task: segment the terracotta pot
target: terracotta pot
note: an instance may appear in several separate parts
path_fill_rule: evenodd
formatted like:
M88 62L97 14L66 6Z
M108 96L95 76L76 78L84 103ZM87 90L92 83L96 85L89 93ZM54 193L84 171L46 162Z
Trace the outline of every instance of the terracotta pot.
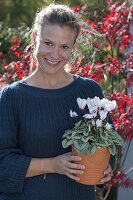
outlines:
M95 153L91 156L87 155L89 154L84 154L82 155L77 152L76 151L73 147L72 150L72 154L75 155L80 155L82 158L82 160L75 163L82 164L85 166L84 174L80 175L77 175L80 179L79 183L87 185L95 185L100 184L100 181L103 176L104 176L104 172L105 170L108 166L109 162L110 154L107 148L98 148Z

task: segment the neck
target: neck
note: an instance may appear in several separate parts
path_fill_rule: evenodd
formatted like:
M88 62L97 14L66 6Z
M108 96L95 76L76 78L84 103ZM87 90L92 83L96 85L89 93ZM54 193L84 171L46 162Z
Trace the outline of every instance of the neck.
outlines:
M35 72L33 72L29 78L27 78L26 82L30 85L32 85L43 88L50 89L54 89L63 87L69 84L73 81L73 75L65 71L65 70L60 73L56 74L48 74L44 73L41 71L36 69Z

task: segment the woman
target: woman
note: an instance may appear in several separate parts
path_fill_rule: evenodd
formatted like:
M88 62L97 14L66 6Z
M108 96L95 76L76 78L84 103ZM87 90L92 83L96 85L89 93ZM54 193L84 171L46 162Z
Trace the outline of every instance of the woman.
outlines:
M77 110L75 103L78 96L82 98L98 96L102 99L103 95L101 89L95 81L75 76L65 71L66 64L70 61L70 57L73 50L76 39L80 31L80 26L78 20L72 10L66 6L53 4L43 9L37 14L33 29L32 38L34 45L34 54L37 66L36 70L26 79L6 87L0 92L0 157L0 200L47 200L95 200L94 186L88 186L79 184L77 174L84 174L84 166L73 163L81 159L80 157L71 155L71 148L63 149L61 143L64 131L73 127L74 123L73 119L69 116L69 109ZM111 176L111 170L110 165L105 172L105 177L100 181L103 183L110 180Z

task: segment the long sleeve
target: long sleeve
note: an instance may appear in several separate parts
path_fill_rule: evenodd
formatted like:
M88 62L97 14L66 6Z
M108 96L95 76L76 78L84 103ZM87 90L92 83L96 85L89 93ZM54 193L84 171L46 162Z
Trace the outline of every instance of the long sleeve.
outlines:
M24 155L23 156L23 152L18 147L17 135L18 129L17 119L16 110L16 102L11 90L9 87L5 87L0 93L0 192L5 193L12 193L21 192L23 189L23 185L27 170L28 170L29 165L32 158Z

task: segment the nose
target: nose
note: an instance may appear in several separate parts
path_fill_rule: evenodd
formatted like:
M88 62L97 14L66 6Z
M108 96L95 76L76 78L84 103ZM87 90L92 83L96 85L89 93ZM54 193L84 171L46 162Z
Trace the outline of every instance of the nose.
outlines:
M55 59L58 59L59 57L59 47L56 46L52 48L51 53L51 57Z

